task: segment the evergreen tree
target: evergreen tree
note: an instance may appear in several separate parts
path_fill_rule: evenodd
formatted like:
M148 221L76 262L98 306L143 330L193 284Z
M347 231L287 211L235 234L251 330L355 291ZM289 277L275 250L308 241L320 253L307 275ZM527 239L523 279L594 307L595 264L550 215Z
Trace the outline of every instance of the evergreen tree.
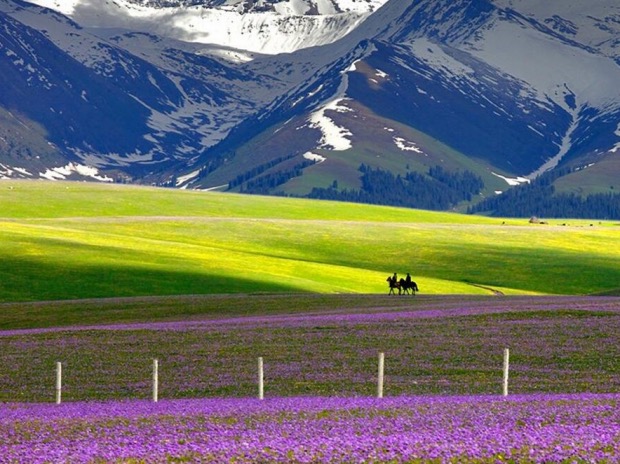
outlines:
M482 179L469 171L461 172L449 172L438 166L431 168L426 175L415 172L409 172L404 177L380 168L375 168L362 164L358 169L362 173L361 180L362 185L360 190L337 190L337 183L328 188L314 188L307 197L313 198L407 207L436 210L446 210L456 206L459 202L471 199L473 195L479 193L484 185Z

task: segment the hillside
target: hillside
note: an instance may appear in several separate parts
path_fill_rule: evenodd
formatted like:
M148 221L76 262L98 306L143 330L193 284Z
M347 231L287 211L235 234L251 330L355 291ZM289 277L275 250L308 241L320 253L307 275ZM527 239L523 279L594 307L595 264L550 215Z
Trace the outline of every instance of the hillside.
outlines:
M388 294L386 278L396 271L401 277L410 272L423 294L589 294L617 292L620 275L620 253L616 246L620 230L617 223L573 221L531 225L527 219L502 220L456 214L336 202L331 203L309 200L84 183L1 181L0 186L1 225L0 302L200 294L309 293Z
M211 189L340 199L447 210L464 209L555 169L564 174L556 179L550 201L563 202L558 193L577 195L606 194L612 204L619 199L617 151L620 146L620 75L618 47L620 9L613 0L544 4L527 0L421 1L413 5L406 0L291 2L128 1L36 0L37 5L16 0L0 0L0 70L7 83L0 92L0 176L11 178L91 179L163 185L189 189ZM367 188L362 166L408 181L411 185L393 184L412 200L407 204ZM479 189L456 188L452 176L476 176ZM447 173L439 180L431 172L439 167ZM588 217L616 217L590 211ZM436 198L438 191L453 190L444 198Z

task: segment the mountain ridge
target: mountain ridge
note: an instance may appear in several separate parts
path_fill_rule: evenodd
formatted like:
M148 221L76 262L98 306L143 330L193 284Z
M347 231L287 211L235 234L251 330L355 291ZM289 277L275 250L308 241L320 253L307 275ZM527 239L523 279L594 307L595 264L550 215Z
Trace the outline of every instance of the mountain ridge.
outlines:
M200 189L225 188L234 179L253 171L284 182L271 182L265 193L308 195L313 188L338 184L352 188L361 186L360 164L376 165L404 175L410 170L426 173L437 164L454 171L470 170L485 180L478 201L556 168L573 166L569 177L585 179L598 165L617 170L614 157L620 147L620 91L614 83L620 81L620 7L607 0L586 7L582 3L543 5L526 0L408 2L397 0L352 6L355 2L319 2L315 10L300 0L283 7L280 2L117 2L119 11L133 13L109 19L110 2L70 1L36 0L42 7L15 0L0 0L0 18L5 26L39 33L38 45L44 56L54 56L54 47L77 64L68 81L85 89L73 92L69 100L83 100L84 94L115 95L132 110L116 109L117 124L98 134L120 134L111 139L86 133L73 139L58 127L73 127L56 114L52 122L39 116L55 106L42 99L40 109L24 115L46 128L59 158L99 169L114 179ZM240 49L230 46L258 37L219 29L207 40L202 32L191 35L187 28L202 15L202 30L221 12L255 25L269 40ZM3 70L11 67L12 81L25 92L24 75L15 74L16 65L29 51L14 44L12 61L5 50ZM306 39L304 27L318 27L325 18L348 23L336 33L324 27L313 42ZM564 181L557 184L584 194L620 187L587 180L588 190ZM8 178L26 168L0 158L0 174ZM186 20L169 29L155 22L185 14ZM0 106L14 113L9 92L0 93ZM283 25L294 18L301 25L297 33ZM288 36L287 42L271 48L270 40ZM223 31L235 36L224 40L216 36ZM112 110L114 99L102 99ZM119 28L139 24L135 31Z

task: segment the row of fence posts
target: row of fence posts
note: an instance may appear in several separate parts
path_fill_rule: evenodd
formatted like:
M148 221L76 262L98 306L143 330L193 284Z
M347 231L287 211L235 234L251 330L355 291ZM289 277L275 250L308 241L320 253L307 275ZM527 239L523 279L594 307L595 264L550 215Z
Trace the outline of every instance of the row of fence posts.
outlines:
M384 388L384 378L385 354L380 351L378 359L377 394L377 398L383 398ZM157 359L153 359L152 374L152 402L158 402L159 396L159 364ZM502 392L503 396L508 396L509 360L509 349L504 349L503 364L503 377ZM263 357L258 357L258 400L264 400L264 372ZM62 398L62 362L56 362L56 404L61 404Z

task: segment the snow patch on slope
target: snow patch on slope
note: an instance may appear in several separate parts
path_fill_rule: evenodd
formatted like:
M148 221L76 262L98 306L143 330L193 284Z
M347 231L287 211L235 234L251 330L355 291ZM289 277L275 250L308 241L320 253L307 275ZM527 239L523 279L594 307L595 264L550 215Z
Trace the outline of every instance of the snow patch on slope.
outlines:
M10 166L0 163L0 179L5 180L16 178L29 178L33 176L27 169L19 167Z
M79 157L82 162L87 166L96 168L117 167L127 167L133 164L155 164L157 163L152 152L143 153L137 152L125 154L111 153L100 154L100 153L87 152L77 149L71 150L75 156Z
M528 179L534 179L545 172L555 168L570 149L572 144L572 135L578 126L578 111L572 111L573 118L570 126L562 139L558 153L547 161L534 172L527 176Z
M327 158L323 156L322 155L311 152L307 152L303 154L303 158L306 159L319 163L324 162Z
M61 166L48 169L44 172L39 172L37 178L51 180L64 180L73 175L95 180L102 182L114 182L114 179L99 173L99 169L82 164L74 163L70 163L65 166ZM37 174L34 174L26 169L21 167L10 166L0 163L0 179L5 180L18 178L31 179L37 177Z
M348 129L338 126L332 119L325 115L325 111L347 112L352 110L346 106L342 106L341 102L347 99L343 98L336 98L325 105L320 109L312 114L309 119L310 127L319 129L323 135L320 141L320 148L325 148L337 151L342 151L352 148L351 140L347 138L353 135Z
M176 186L178 187L185 184L194 179L200 174L200 169L191 172L184 176L181 176L177 178ZM186 189L186 184L185 187Z
M412 151L416 153L423 154L425 153L413 142L411 142L403 138L399 137L395 137L393 138L394 142L399 149L403 151Z
M530 179L524 177L520 177L512 178L503 176L494 172L491 172L491 174L506 181L507 184L511 186L516 186L525 183L529 183Z
M106 182L113 182L113 179L109 177L100 175L98 169L88 166L72 163L70 163L65 166L48 169L44 172L39 174L40 177L49 180L63 180L72 175L73 173L83 177L91 178L95 180Z

